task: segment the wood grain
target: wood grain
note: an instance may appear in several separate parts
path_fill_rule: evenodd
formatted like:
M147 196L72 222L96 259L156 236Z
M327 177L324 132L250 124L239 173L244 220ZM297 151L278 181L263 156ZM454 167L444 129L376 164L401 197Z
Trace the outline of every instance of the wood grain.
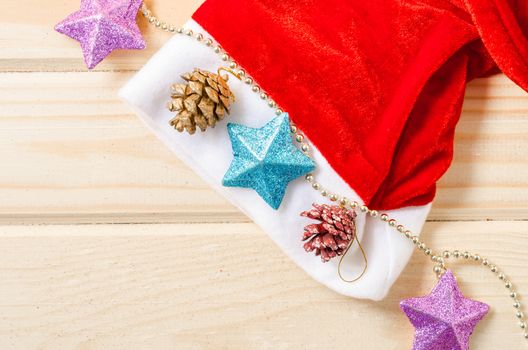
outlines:
M385 301L378 303L348 299L321 287L287 259L255 225L248 224L208 224L178 225L174 224L114 225L11 226L3 229L0 253L0 343L3 349L203 349L292 349L406 349L410 348L412 328L397 307L401 298L427 293L435 281L429 265L421 255L416 255ZM518 291L528 291L528 271L523 268L528 241L524 239L528 226L527 222L505 223L494 222L452 223L428 223L425 236L434 246L450 248L478 246L481 254L492 256L518 282ZM473 349L519 349L523 343L505 289L492 274L476 267L454 265L464 292L492 304L492 312L480 325L472 340Z
M248 221L167 150L116 97L116 92L131 76L131 72L37 72L33 73L0 73L0 156L3 161L0 183L4 202L0 209L0 222L7 223L33 222L37 223L112 222L166 222L211 221ZM471 219L528 219L528 166L528 116L521 111L528 110L528 96L502 76L471 83L457 134L454 164L439 184L440 189L430 218L434 220Z
M116 92L170 36L146 25L143 18L138 19L149 49L136 52L121 51L113 54L93 72L86 72L77 43L53 31L53 25L78 6L78 1L3 0L0 23L0 197L0 349L409 349L413 330L398 308L399 299L429 291L434 282L428 262L417 253L386 300L378 304L341 297L316 283L284 256L255 225L211 189L161 144L116 97ZM495 260L515 282L518 292L528 296L527 245L528 241L528 95L502 75L472 82L467 89L462 118L457 129L454 163L440 182L434 207L424 231L425 240L438 249L472 249ZM472 349L520 349L523 343L505 288L483 268L454 264L465 294L492 304L492 313L481 323L472 339ZM155 13L175 24L182 25L203 0L148 1Z

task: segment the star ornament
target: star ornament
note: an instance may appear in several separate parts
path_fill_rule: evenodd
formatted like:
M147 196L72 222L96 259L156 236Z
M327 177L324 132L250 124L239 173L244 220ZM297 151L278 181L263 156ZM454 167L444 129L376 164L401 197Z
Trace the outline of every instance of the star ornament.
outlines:
M466 298L462 294L451 271L447 271L442 277L429 296L405 299L399 305L416 329L413 350L469 350L469 338L478 322L488 313L489 305Z
M119 49L145 49L145 43L136 22L136 17L143 0L81 0L80 10L71 14L61 22L55 26L55 30L76 40L80 43L83 53L85 62L88 68L92 69L114 50Z
M234 159L231 164L223 179L223 185L229 187L253 188L273 209L278 209L282 201L289 182L311 171L315 168L314 162L293 145L288 114L284 113L273 119L261 128L251 128L239 124L229 123L228 130L232 145Z

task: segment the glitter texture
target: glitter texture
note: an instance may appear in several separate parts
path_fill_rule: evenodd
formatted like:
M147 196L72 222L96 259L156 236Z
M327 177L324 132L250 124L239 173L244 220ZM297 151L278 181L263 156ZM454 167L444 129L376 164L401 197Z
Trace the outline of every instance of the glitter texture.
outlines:
M406 299L401 302L400 306L416 329L413 350L469 350L469 338L478 322L488 313L489 305L466 298L462 295L451 271L447 271L442 277L429 296Z
M309 172L315 168L315 163L292 144L288 113L284 113L273 119L261 128L251 128L239 124L229 123L228 128L234 155L234 159L223 179L223 186L234 187L253 188L273 209L278 209L283 199L288 183L296 178Z
M80 42L83 53L85 62L89 70L93 68L114 50L119 49L145 49L145 44L136 22L136 17L143 0L82 0L80 10L73 13L55 26L55 30L72 38Z

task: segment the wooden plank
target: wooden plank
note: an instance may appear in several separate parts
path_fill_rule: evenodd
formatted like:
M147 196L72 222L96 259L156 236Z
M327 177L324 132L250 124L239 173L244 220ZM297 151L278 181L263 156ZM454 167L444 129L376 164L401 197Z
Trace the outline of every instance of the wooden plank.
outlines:
M3 0L0 25L0 192L0 349L146 349L173 348L196 349L271 348L275 349L338 348L383 349L411 348L412 328L397 307L400 299L429 291L435 282L426 259L417 253L387 299L380 303L353 300L335 294L306 276L250 221L206 185L159 142L118 100L115 92L171 37L137 18L149 46L145 51L116 51L93 72L86 72L78 43L53 31L53 25L78 7L78 1ZM424 237L434 247L457 249L471 248L490 257L512 277L520 294L528 295L528 273L525 267L528 248L528 137L528 95L503 76L471 82L467 92L462 119L457 130L454 164L441 182L430 220L521 220L512 222L428 222ZM455 265L464 293L492 305L492 313L480 324L473 338L472 349L517 349L524 343L514 319L511 303L500 283L482 268ZM148 1L155 13L177 25L184 23L203 0ZM82 225L78 223L127 223L114 225ZM63 225L27 226L36 223ZM179 223L175 224L134 224L130 223Z
M132 72L81 72L77 73L0 73L0 158L2 162L0 176L0 191L3 201L0 211L0 223L143 222L248 221L245 217L212 190L163 146L116 97L117 90L131 77ZM456 139L454 164L441 182L431 220L476 219L528 219L528 167L528 113L528 95L501 76L471 83Z
M378 303L350 299L336 294L315 282L294 265L254 224L243 224L14 226L0 227L0 345L1 349L151 349L155 348L224 349L314 349L319 348L348 349L352 343L356 349L409 349L412 341L412 328L398 307L399 300L414 295L426 294L435 283L430 264L418 252L386 300ZM528 292L528 272L525 268L525 254L528 249L528 222L427 223L425 237L435 247L464 249L474 247L479 253L489 256L509 274L521 293ZM478 327L472 343L472 349L518 349L525 342L516 324L511 303L502 284L484 268L454 265L465 294L491 304L492 312Z
M22 3L16 0L2 0L3 10L0 14L0 39L2 46L0 53L0 71L7 72L64 71L87 71L82 59L82 52L77 42L65 36L54 31L54 26L69 14L79 9L79 1L48 0L44 6L41 0L26 0ZM130 51L120 50L113 53L95 69L100 71L137 70L171 37L170 33L163 32L149 24L142 15L138 15L138 23L147 43L147 49L139 51ZM186 0L184 1L148 1L147 5L162 19L179 26L183 25L204 0Z

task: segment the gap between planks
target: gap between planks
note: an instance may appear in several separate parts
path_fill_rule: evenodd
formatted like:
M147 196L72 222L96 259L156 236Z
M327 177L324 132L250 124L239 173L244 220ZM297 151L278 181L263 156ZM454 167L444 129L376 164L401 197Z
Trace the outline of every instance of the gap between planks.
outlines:
M207 212L209 213L198 212L136 213L96 213L74 214L62 214L58 213L46 214L22 214L0 215L0 226L62 225L94 225L117 224L127 224L131 225L140 224L157 224L161 225L168 224L236 224L253 223L252 220L242 213L233 211L234 212ZM470 218L466 215L462 214L458 218L451 215L443 217L437 214L429 216L428 223L481 222L528 222L528 218L505 218L501 216L498 218L482 219L481 217Z

